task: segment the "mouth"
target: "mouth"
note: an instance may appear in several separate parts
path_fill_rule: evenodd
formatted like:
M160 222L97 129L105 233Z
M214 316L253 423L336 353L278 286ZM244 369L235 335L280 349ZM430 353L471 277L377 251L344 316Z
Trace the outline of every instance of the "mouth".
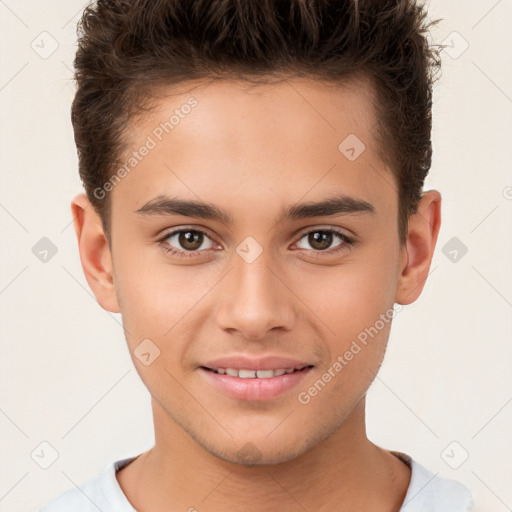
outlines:
M208 383L217 391L237 400L260 402L267 401L278 397L298 386L313 368L313 364L294 368L280 368L263 370L228 368L213 368L202 366L198 368Z
M304 369L313 367L313 365L307 365L296 368L285 368L262 370L243 369L231 368L213 368L202 366L201 368L214 373L222 375L226 375L243 379L261 379L277 377L287 374L290 374L303 371Z

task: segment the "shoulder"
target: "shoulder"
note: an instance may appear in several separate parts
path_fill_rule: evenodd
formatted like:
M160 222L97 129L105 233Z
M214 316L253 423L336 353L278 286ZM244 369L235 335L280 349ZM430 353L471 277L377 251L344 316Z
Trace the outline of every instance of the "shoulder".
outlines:
M135 512L124 495L115 477L116 471L136 458L130 457L110 463L97 475L89 479L79 486L68 489L41 507L37 512L71 512L98 512L98 510L116 510L116 512Z
M398 452L393 453L400 454L400 458L410 465L411 469L411 478L408 490L401 508L399 512L472 512L474 505L472 494L467 487L457 480L440 477L437 473L435 474L408 455Z

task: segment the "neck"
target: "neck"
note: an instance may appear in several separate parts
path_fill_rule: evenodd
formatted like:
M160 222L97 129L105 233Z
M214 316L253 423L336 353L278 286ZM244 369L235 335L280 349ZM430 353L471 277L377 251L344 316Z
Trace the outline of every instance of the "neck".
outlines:
M271 512L286 510L314 510L320 512L336 510L398 512L403 501L410 481L410 471L406 465L393 455L370 442L365 433L365 401L364 396L339 429L318 444L295 458L278 464L245 466L221 459L197 443L154 402L153 407L155 426L155 446L117 473L117 478L124 493L135 508L140 511L207 510L213 512L229 509L249 512L256 509Z

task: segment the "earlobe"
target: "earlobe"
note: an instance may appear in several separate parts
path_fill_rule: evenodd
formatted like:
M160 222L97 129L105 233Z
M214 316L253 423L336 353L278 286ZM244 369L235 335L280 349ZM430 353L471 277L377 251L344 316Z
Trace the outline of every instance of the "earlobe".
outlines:
M100 218L85 194L79 194L72 200L71 207L75 231L78 241L80 259L86 279L98 302L105 310L116 313L120 311L114 284L112 260L110 249Z
M398 279L395 302L404 305L414 302L420 295L424 287L429 271L436 244L441 223L441 195L436 189L423 193L416 213L412 215L409 220L408 235L406 243L404 258L405 262Z

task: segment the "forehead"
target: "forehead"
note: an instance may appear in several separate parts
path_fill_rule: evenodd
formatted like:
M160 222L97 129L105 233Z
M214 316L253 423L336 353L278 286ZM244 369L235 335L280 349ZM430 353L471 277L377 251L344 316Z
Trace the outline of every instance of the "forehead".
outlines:
M361 197L373 203L396 201L396 188L391 174L379 157L379 150L374 133L376 122L374 106L374 92L369 83L358 81L336 84L301 78L296 78L272 84L252 85L245 82L230 80L190 83L161 90L159 100L151 111L133 121L126 131L129 147L125 160L144 146L152 147L135 164L112 192L112 200L133 211L161 193L226 204L243 205L250 198L260 205L271 206L271 197L275 198L276 208L282 209L286 203L300 200L314 200L335 192Z
M373 146L373 131L376 124L375 107L375 90L368 80L358 79L342 82L330 82L304 78L290 78L274 83L255 84L240 80L226 79L211 81L200 80L166 87L160 87L153 92L156 99L150 112L135 118L126 131L128 140L134 143L144 135L151 133L159 139L171 133L175 136L196 134L205 144L211 141L221 141L229 135L232 143L265 140L264 131L271 138L278 133L281 141L305 135L310 138L314 131L320 135L330 134L336 139L354 133L369 146ZM170 120L172 126L166 131L162 125Z

